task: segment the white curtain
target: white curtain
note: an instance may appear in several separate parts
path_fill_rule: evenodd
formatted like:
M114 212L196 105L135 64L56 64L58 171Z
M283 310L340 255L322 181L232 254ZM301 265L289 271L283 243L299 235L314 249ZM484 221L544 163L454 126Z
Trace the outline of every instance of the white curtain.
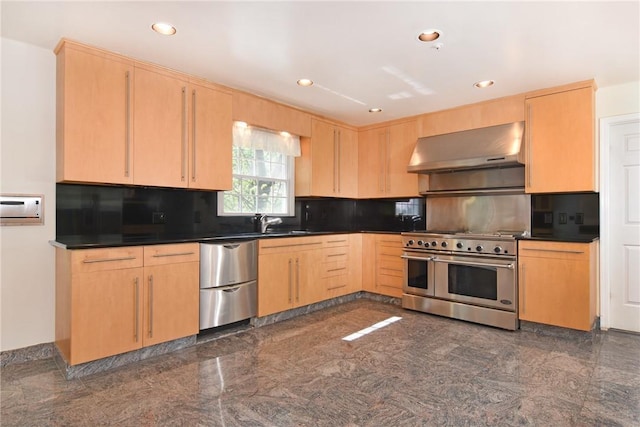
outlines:
M292 135L285 132L280 133L260 128L251 127L241 122L235 122L233 126L233 145L240 147L258 149L266 151L280 153L291 156L297 157L301 155L300 150L300 140L298 136Z

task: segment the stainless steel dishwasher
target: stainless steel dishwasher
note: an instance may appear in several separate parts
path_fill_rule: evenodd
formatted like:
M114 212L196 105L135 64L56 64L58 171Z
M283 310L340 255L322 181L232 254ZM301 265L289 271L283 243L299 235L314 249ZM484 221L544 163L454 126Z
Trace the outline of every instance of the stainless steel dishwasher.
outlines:
M254 317L257 313L257 240L223 243L200 243L200 330L225 325Z

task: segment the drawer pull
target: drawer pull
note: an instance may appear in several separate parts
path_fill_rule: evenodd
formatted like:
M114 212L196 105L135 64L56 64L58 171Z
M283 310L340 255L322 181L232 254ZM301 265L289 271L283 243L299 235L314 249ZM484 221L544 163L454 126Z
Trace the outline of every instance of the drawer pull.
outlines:
M586 252L582 251L563 250L557 249L547 249L527 248L523 248L521 249L527 251L548 252L560 253L577 254L583 254Z
M344 267L342 268L328 269L325 271L330 272L337 271L346 270L346 268Z
M328 254L327 257L336 257L345 256L348 254L344 253L339 253L337 254Z
M195 253L192 251L190 252L184 252L174 253L160 254L156 254L152 255L152 257L157 258L168 257L177 256L181 256L192 255Z
M108 262L127 261L131 260L135 260L137 258L134 256L129 256L129 257L107 258L85 259L82 262L86 264L95 263Z

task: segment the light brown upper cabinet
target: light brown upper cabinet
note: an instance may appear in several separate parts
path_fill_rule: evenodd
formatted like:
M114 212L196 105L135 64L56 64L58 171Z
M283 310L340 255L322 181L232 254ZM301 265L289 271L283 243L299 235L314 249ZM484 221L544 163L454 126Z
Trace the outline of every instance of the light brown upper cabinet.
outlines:
M359 164L358 193L360 198L403 197L418 197L418 175L407 171L407 167L417 139L417 122L413 120L387 126L363 130L359 132L358 140Z
M595 86L593 80L564 87L541 91L527 95L526 104L526 177L525 188L527 193L541 193L598 191L596 165L597 157L594 133L594 100Z
M152 65L130 60L108 52L63 40L56 49L57 57L57 181L141 185L221 190L231 188L232 104L231 93L195 78Z
M425 114L418 117L418 137L425 137L503 124L524 121L524 94L520 94L481 102Z
M312 119L312 138L301 138L301 156L296 158L296 196L317 196L355 198L358 193L358 144L356 131L330 122Z
M247 124L276 131L285 131L294 135L311 137L311 116L309 113L263 98L243 92L233 91L233 121L240 121L248 123Z
M137 66L135 71L134 112L134 184L203 189L229 189L231 185L231 96L205 86L192 84L180 75L150 67Z
M134 69L132 61L102 51L90 49L80 45L64 42L55 49L57 56L56 96L57 120L56 124L57 166L57 181L95 182L100 183L129 184L133 183L132 162L132 89Z

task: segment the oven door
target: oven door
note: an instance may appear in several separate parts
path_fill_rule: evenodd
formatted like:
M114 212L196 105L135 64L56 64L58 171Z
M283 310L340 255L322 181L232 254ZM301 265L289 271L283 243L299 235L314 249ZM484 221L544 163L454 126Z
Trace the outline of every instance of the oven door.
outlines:
M403 292L408 294L433 297L435 293L434 284L434 262L433 264L434 255L425 252L415 251L406 251L402 253L404 277L403 282Z
M516 286L517 282L517 264L515 258L499 259L489 257L457 256L439 256L433 260L434 265L435 296L439 298L516 312L517 302Z

